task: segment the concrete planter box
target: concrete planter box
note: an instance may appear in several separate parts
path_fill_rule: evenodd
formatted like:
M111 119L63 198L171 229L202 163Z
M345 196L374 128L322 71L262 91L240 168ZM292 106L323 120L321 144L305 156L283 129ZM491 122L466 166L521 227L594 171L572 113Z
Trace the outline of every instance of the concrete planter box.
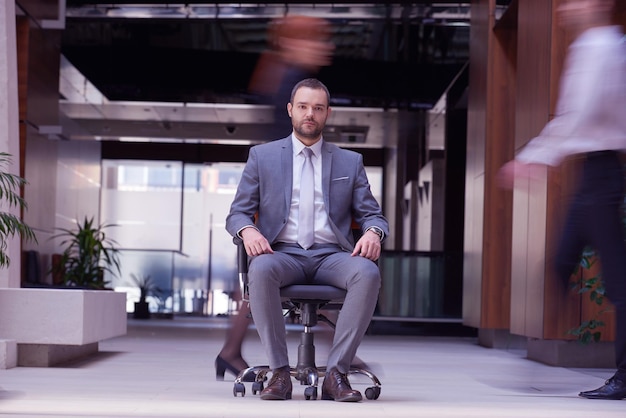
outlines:
M17 366L46 367L66 361L98 351L98 342L110 338L126 334L127 325L126 304L126 294L112 291L67 289L40 289L6 288L0 290L0 336L10 350L12 340L17 344ZM10 367L14 362L10 353L4 353L5 362L4 367Z
M611 342L600 342L596 343L582 344L577 341L549 340L529 339L527 343L527 358L536 361L553 366L579 368L616 368L615 361L614 344Z

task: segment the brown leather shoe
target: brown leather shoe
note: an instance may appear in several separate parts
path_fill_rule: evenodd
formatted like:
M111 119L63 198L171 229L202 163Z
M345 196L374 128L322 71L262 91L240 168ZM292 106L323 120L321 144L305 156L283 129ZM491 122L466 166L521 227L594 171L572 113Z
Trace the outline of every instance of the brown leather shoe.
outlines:
M352 389L346 375L339 372L334 366L331 370L326 373L322 387L322 400L333 400L341 402L357 402L362 400L362 396L360 392Z
M291 399L292 395L292 385L289 365L272 371L272 376L266 388L261 391L260 398L263 400L284 400Z

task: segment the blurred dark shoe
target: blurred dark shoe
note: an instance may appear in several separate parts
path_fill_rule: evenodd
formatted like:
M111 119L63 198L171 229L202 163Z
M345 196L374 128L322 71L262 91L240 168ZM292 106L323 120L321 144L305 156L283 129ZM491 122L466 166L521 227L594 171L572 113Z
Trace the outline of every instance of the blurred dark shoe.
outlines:
M597 389L589 391L581 392L580 391L579 396L589 399L597 399L620 400L626 398L626 382L622 381L614 376L606 381L604 385Z
M261 391L260 398L263 400L284 400L291 399L292 395L292 385L289 365L272 371L272 376L266 388Z
M220 381L224 380L225 371L229 371L231 373L236 377L240 374L241 370L238 369L230 363L220 356L218 355L215 361L216 380ZM255 373L252 371L248 371L242 378L242 382L254 382L256 377ZM246 363L246 368L248 367Z
M335 366L331 370L326 373L322 387L322 400L334 400L340 402L357 402L362 400L362 396L360 392L352 389L346 375L339 372Z

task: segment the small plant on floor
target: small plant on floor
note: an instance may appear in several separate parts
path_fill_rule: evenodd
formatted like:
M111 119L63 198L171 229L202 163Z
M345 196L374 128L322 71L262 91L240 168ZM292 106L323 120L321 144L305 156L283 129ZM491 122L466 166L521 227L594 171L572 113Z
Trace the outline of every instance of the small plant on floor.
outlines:
M9 173L7 169L11 162L11 155L4 152L0 152L0 204L5 204L10 208L16 207L25 210L27 209L27 204L24 199L20 196L20 188L27 183L26 180L16 175ZM7 253L8 239L14 237L16 234L27 240L37 241L36 237L32 229L19 218L8 212L0 211L0 268L9 267L11 260Z
M145 303L148 296L159 297L161 293L161 289L156 285L150 275L141 275L141 276L133 274L130 275L131 277L132 284L140 290L140 302Z
M588 294L591 302L602 307L605 297L605 290L600 273L590 278L583 278L582 269L590 270L597 260L594 250L586 248L583 253L579 266L574 274L578 279L571 282L569 287L573 290L576 290L578 294ZM602 309L596 313L594 317L590 319L582 321L579 326L568 330L568 334L576 336L579 342L586 344L593 342L599 342L602 334L600 328L606 324L598 318L609 310L607 309Z
M140 300L134 304L135 309L134 312L133 317L139 319L147 319L151 316L147 299L150 296L156 299L160 305L162 291L153 281L150 275L140 275L131 274L131 283L140 290Z

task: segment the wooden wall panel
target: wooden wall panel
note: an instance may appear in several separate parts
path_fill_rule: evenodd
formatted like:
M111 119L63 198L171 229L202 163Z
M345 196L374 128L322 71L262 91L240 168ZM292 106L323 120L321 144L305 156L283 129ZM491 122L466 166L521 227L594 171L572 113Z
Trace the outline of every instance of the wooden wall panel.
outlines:
M17 16L16 21L16 39L17 49L18 71L18 79L19 113L20 122L26 119L27 109L28 74L28 62L29 56L28 52L29 38L30 31L28 18L21 16Z
M483 253L483 315L482 328L508 329L510 321L511 287L510 289L511 252L512 192L501 188L496 181L496 176L500 168L514 157L513 141L515 130L515 105L516 88L515 84L517 60L516 52L517 38L516 28L499 24L492 32L494 39L490 56L491 63L488 112L486 145L485 156L485 215Z
M515 121L515 111L516 35L513 18L506 20L510 23L497 25L494 17L495 1L480 1L472 4L472 25L470 43L470 93L468 125L468 150L467 157L464 286L463 316L465 324L484 329L508 329L510 306L510 256L512 192L501 189L496 183L496 175L501 166L513 157L513 141Z
M59 111L59 86L60 40L61 32L57 30L42 30L32 16L16 16L16 41L18 57L18 89L19 101L21 174L29 182L24 188L23 195L29 206L22 216L26 222L37 230L38 243L24 242L24 250L38 250L44 262L52 251L51 247L53 242L48 239L55 226L57 189L56 185L57 155L56 150L59 142L48 140L47 136L39 134L37 127L43 125L58 125ZM37 9L43 13L48 6L56 8L56 3L48 2ZM41 269L43 275L49 266L44 264ZM28 4L36 8L36 0ZM22 268L22 279L24 276L24 268Z
M20 134L20 156L20 176L24 177L26 141L26 128L25 121L27 113L27 104L28 80L28 68L29 56L28 52L30 29L28 18L21 16L17 16L16 21L16 39L18 74L18 98Z
M576 338L566 333L570 329L579 325L581 318L581 297L572 292L565 292L560 282L564 279L557 276L551 267L556 249L561 236L563 220L566 214L567 205L577 181L578 165L576 159L570 159L562 164L559 168L550 170L547 186L548 190L547 213L546 248L545 253L546 261L544 311L542 339L571 339Z
M26 13L34 19L40 20L43 19L57 19L59 16L59 2L55 0L20 0L19 3L20 7L26 11Z
M29 37L28 84L28 107L26 118L28 122L37 126L59 124L59 91L61 30L44 30L33 26Z
M463 302L463 321L465 325L481 328L482 283L482 264L484 181L484 160L487 113L487 90L491 19L490 12L493 0L476 0L472 5L471 14L468 115L466 174L466 195L464 231Z
M512 312L512 333L540 338L543 331L543 286L545 273L546 189L545 181L539 180L533 181L515 180L514 196L512 257L514 261L511 276L513 283L512 300L517 301ZM519 2L518 13L518 57L515 146L517 150L539 133L549 119L550 111L550 90L552 11L552 0L525 0Z

